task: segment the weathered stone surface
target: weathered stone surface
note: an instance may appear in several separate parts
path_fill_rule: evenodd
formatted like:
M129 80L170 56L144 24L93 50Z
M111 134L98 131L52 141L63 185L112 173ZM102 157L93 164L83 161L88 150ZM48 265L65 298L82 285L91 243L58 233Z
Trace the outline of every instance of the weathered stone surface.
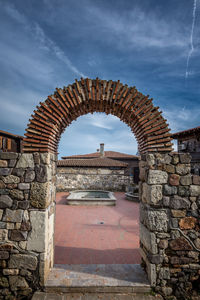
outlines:
M192 217L184 217L186 218L182 218L179 222L179 225L181 229L192 229L196 226L197 220L196 218Z
M156 286L157 274L156 270L156 266L155 264L151 264L148 259L146 254L143 249L140 248L140 252L141 256L145 262L146 263L147 273L148 278L151 285L152 286Z
M185 175L189 173L190 173L190 165L184 164L180 164L176 165L176 170L177 174L181 175Z
M155 234L149 231L144 225L140 224L140 233L141 241L145 247L149 252L153 254L157 254L157 249L156 238Z
M142 197L142 201L147 203L156 205L157 204L162 200L162 186L160 185L149 185L145 183L143 183L143 190Z
M27 238L27 232L25 231L23 231L15 229L16 230L11 230L10 233L10 240L17 241L25 241Z
M178 189L178 195L184 197L188 197L190 195L189 186L179 186Z
M191 185L192 183L192 178L191 174L183 176L180 177L180 181L181 185Z
M172 208L171 212L173 217L177 218L181 217L185 217L186 215L186 211L184 210L173 210Z
M171 173L175 173L175 167L172 165L165 165L165 168L164 168L166 172Z
M46 182L50 180L51 178L51 170L48 165L43 165L39 164L41 165L36 165L35 169L36 175L36 180L39 182Z
M146 161L148 166L152 166L156 163L155 158L156 157L152 154L147 154L146 157Z
M159 248L164 249L168 248L168 240L163 240L165 239L161 240L160 241L158 244Z
M0 195L0 208L8 208L12 206L13 202L13 200L7 195Z
M19 201L18 203L18 207L19 209L23 209L24 210L29 208L29 201L23 200L24 201Z
M48 240L48 232L47 234L48 226L48 214L47 212L35 211L31 211L30 213L30 217L31 225L32 229L28 237L27 248L27 250L35 251L40 252L44 252L47 246Z
M29 254L12 254L9 262L8 265L9 268L24 269L32 270L36 270L37 266L37 257Z
M0 241L3 241L7 240L8 236L8 230L6 229L0 229Z
M0 259L8 259L9 257L9 252L7 251L0 251Z
M3 275L18 275L19 274L19 270L17 269L3 269Z
M0 287L2 288L9 287L9 285L8 281L6 277L2 277L1 275L0 280Z
M192 178L192 183L195 185L200 185L200 176L196 175L193 175Z
M32 182L35 178L35 171L34 171L30 169L28 169L25 174L25 182L28 182L26 183Z
M176 210L181 209L188 209L190 206L190 201L188 199L180 197L176 195L174 196L173 196L170 202L170 206L171 208Z
M31 230L31 226L30 222L22 222L21 224L21 228L19 228L23 231L30 231Z
M200 249L200 238L197 238L194 242L195 246L199 249Z
M191 155L188 153L179 153L180 161L181 163L186 164L190 163L191 161Z
M168 177L168 176L167 172L163 171L155 170L149 170L148 179L148 184L162 184L167 183Z
M165 183L163 191L164 195L170 196L168 195L173 195L177 194L177 187L175 186L170 186L166 184Z
M4 210L0 209L0 221L2 219L3 211Z
M179 238L173 240L169 242L169 245L172 250L192 250L193 248L187 240L183 237L179 237Z
M16 176L12 175L8 175L10 176L3 177L3 179L1 180L5 181L3 182L7 184L10 183L19 183L20 182L20 178Z
M15 167L16 163L16 160L14 159L10 160L9 161L9 165L8 166L12 168Z
M24 175L25 171L24 169L19 168L15 168L14 170L13 168L12 174L18 176L18 177L22 177Z
M11 168L0 168L0 176L6 176L11 174L12 170Z
M165 267L163 268L161 268L159 274L159 278L162 279L170 279L170 272L169 268Z
M0 220L0 229L6 229L6 223L5 222L1 222ZM8 229L8 228L7 227L7 229Z
M10 193L10 196L14 199L23 200L24 199L24 195L23 192L17 189L12 189L14 190L10 190L9 195Z
M200 186L196 185L191 185L190 188L190 195L193 196L200 196Z
M0 181L0 189L5 189L6 185L5 184L1 179Z
M15 291L19 289L24 289L29 288L29 286L24 277L18 276L9 276L9 281L10 287L12 291Z
M21 155L17 163L16 168L34 168L34 165L33 154L28 153L25 153L21 154Z
M13 183L10 183L6 185L7 189L16 189L17 188L17 184Z
M26 190L30 189L30 184L28 183L19 183L18 186L19 189L22 190Z
M10 152L1 152L0 155L0 159L4 160L5 159L17 159L18 155L18 153Z
M0 160L0 168L3 168L8 166L8 162L5 160Z
M49 205L51 201L51 196L50 198L51 192L51 185L48 183L43 183L33 182L32 184L31 182L30 198L31 204L33 207L40 208L45 208Z
M40 153L40 158L42 163L45 164L50 164L51 158L51 154L49 153Z
M146 213L146 218L145 223L150 230L152 231L167 232L168 230L168 218L166 210L148 210Z
M6 212L3 218L3 221L12 222L22 222L23 212L24 211L19 209L17 210L11 210L7 208L6 211Z
M170 185L174 186L178 186L179 184L180 176L176 174L171 174L169 177L169 181Z

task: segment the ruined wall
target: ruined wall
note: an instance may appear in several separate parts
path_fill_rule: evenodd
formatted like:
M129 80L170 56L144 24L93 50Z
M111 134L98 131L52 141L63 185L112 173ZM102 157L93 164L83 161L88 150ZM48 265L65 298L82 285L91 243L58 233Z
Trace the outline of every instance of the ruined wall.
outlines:
M53 248L55 196L55 187L56 159L55 155L46 153L42 154L37 153L31 154L5 153L0 153L0 267L0 299L5 299L11 295L17 295L19 298L23 296L28 300L33 291L43 284L46 275L49 269L53 264Z
M90 168L68 167L57 167L57 191L83 190L87 189L94 190L96 189L114 191L125 191L125 187L129 184L132 179L130 176L124 176L124 170L112 170L108 168Z
M173 153L167 154L157 154L148 154L142 157L140 164L140 197L141 201L140 214L140 233L141 253L146 270L152 286L159 292L166 296L173 294L182 299L187 299L187 294L191 294L192 290L200 286L200 263L199 259L200 249L200 233L199 229L200 221L199 217L200 213L200 177L195 175L190 174L190 154L177 154Z

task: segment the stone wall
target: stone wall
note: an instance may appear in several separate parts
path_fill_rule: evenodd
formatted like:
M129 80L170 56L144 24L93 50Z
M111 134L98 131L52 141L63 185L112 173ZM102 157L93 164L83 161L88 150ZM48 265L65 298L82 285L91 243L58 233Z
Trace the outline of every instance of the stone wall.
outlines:
M53 242L54 228L55 190L56 158L54 155L46 153L42 154L37 153L31 154L5 153L0 153L0 267L0 299L16 299L11 297L17 294L17 300L22 298L29 299L33 291L43 284L46 276L49 270L53 265L54 247Z
M146 269L152 286L166 297L171 295L175 295L180 299L186 299L196 288L200 286L200 233L199 229L200 221L199 217L200 213L200 177L190 173L190 155L173 153L167 154L161 154L148 154L142 157L140 164L140 199L142 200L140 206L140 233L141 255L143 259L143 263Z
M124 176L124 170L112 170L108 168L90 168L68 167L57 167L57 191L83 190L88 189L92 190L96 190L101 189L99 190L120 191L125 191L125 187L129 184L132 179L130 176Z

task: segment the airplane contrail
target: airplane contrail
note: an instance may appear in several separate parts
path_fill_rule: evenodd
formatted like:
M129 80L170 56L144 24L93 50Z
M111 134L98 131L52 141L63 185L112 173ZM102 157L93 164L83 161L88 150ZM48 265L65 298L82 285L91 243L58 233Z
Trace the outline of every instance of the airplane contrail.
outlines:
M190 39L190 49L188 54L186 68L185 79L187 79L189 75L188 69L189 67L189 62L192 54L194 50L193 37L194 29L195 25L196 13L197 4L197 0L194 0L193 9L193 16L192 25Z

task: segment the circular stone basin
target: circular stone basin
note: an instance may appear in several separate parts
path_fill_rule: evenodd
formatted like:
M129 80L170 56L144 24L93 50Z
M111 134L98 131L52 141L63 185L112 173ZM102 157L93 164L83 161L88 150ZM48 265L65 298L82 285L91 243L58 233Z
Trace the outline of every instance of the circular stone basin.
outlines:
M113 193L108 191L94 190L77 190L79 191L74 191L70 192L70 194L67 198L67 204L72 205L115 205L116 199L113 194Z

